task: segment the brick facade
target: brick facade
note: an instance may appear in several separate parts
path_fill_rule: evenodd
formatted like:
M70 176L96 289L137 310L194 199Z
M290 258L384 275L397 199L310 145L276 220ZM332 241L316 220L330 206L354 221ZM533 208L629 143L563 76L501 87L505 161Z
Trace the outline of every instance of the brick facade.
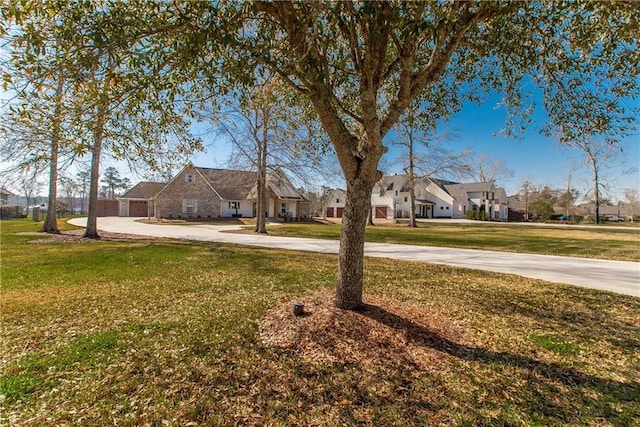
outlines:
M148 203L148 212L155 212L156 218L177 219L205 219L227 217L255 217L256 179L256 172L206 168L198 168L189 163L182 171L167 184L146 182L140 183L132 189L120 199L120 216L131 215L133 203L140 204L140 210L134 213L142 212L144 202ZM309 201L294 188L286 176L280 170L267 175L267 203L264 213L269 217L305 218L309 217Z
M155 196L155 212L157 217L168 218L216 218L220 217L220 205L221 199L196 169L197 168L191 166L186 168L178 175L159 193ZM195 212L185 212L183 200L194 200L198 202L195 207ZM187 175L192 175L192 182L188 182Z

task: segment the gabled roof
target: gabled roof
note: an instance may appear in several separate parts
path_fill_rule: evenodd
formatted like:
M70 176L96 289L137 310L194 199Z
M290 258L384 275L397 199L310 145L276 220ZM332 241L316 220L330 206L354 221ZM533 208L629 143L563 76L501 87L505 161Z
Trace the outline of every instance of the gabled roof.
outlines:
M327 196L332 197L341 196L346 195L346 190L338 188L336 188L331 191L331 192L327 194Z
M150 199L154 197L159 192L163 189L166 183L150 182L140 182L119 198L122 199Z
M453 184L445 185L447 189L452 188L456 189L461 188L468 193L478 192L495 191L495 187L493 182L481 182L479 183Z
M469 198L466 190L463 184L450 184L448 185L444 185L445 191L449 194L456 200L461 203L466 204Z
M408 190L405 188L408 181L407 175L388 175L382 177L376 185L381 189L385 191L396 191L403 192Z
M276 195L280 199L289 199L306 200L306 198L299 193L293 186L289 180L279 168L278 170L268 173L266 177L267 185Z
M3 188L0 189L0 194L4 196L14 196L15 194L8 190Z
M526 209L526 203L523 199L522 201L519 196L509 196L508 199L508 204L510 209L514 211L520 211L524 212Z
M279 169L266 174L266 185L279 199L286 200L296 200L307 201L308 199L295 189L292 184L283 172ZM255 199L257 191L257 184L254 180L254 184L246 197L248 199ZM332 192L323 196L324 197L329 197Z
M430 182L429 181L433 183L442 189L446 191L445 185L452 185L459 184L458 182L429 177L424 177L422 180L426 182Z
M257 176L257 172L222 169L218 169L195 167L198 171L216 191L223 200L242 200L247 198L256 182Z

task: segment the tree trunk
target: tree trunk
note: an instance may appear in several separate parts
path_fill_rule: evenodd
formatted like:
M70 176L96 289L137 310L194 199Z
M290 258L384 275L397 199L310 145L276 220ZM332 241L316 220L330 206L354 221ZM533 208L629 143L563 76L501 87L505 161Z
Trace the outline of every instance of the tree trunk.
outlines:
M368 182L359 177L347 183L347 192L346 201L343 213L339 255L338 282L335 302L337 307L342 309L353 310L360 308L362 304L363 264L366 222L368 213L371 209L371 194L374 182Z
M257 149L258 159L258 173L257 196L257 207L259 210L257 213L255 233L267 234L264 208L266 205L266 180L267 158L268 141L269 121L269 109L267 108L262 109L263 117L263 134L261 140L256 140L258 151Z
M266 173L265 168L261 165L258 172L257 192L256 213L256 226L255 233L265 234L267 233L266 228L265 214L266 200Z
M367 225L371 226L375 226L373 219L373 215L372 207L370 207L367 214Z
M92 151L91 171L89 189L88 212L87 226L84 237L96 239L100 237L97 230L97 211L99 175L99 168L102 145L101 139L96 138L94 141L94 145Z
M64 78L60 75L56 91L56 96L55 101L54 116L52 120L52 134L50 152L50 172L47 215L42 230L43 232L59 234L60 232L57 226L57 192L58 170L58 159L59 143L61 128L61 120L62 100L64 84Z
M48 198L49 196L46 219L43 225L42 231L44 232L58 234L60 232L57 226L57 194L58 164L58 144L57 137L53 137L51 145L50 172Z
M598 167L594 158L593 160L592 158L593 178L594 203L595 207L595 224L600 224L600 208L599 187L599 180Z
M99 185L99 170L103 141L103 136L105 121L105 105L101 102L98 108L96 126L93 133L94 137L94 142L92 150L92 156L89 187L88 214L87 225L84 237L96 239L100 238L97 228L97 208Z
M409 222L408 227L417 227L415 215L415 186L414 165L413 142L413 127L410 127L409 132L408 151L409 149L409 178L409 195L410 203Z

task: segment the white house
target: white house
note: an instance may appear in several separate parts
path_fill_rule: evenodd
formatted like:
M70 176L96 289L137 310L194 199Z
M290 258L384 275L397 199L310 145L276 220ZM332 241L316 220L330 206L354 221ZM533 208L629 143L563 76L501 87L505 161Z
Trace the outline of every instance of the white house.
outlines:
M465 218L467 210L486 210L494 220L508 220L508 204L506 194L503 188L495 187L494 183L478 183L462 184L431 178L417 178L415 184L415 215L419 218ZM373 188L371 199L373 218L384 219L409 218L410 206L408 182L408 175L389 175L382 178Z
M327 205L325 209L325 214L327 218L341 218L342 216L346 200L346 191L341 189L334 189L328 196Z
M408 218L410 211L410 205L408 181L408 175L390 175L382 178L375 186L372 193L372 208L375 218L381 219ZM443 186L443 181L427 178L417 178L415 184L415 213L417 218L452 218L452 213L459 205Z
M483 211L487 212L490 219L495 220L504 221L508 220L508 199L504 188L498 187L492 182L484 182L482 183L452 184L445 185L446 190L461 203L466 210L479 211Z

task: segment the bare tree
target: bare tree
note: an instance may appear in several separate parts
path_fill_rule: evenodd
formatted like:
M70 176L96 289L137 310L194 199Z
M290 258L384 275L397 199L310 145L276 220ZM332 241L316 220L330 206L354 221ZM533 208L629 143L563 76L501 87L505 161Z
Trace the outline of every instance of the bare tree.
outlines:
M469 172L469 167L467 163L469 152L454 153L448 150L445 145L449 139L455 136L448 132L437 134L435 130L437 116L421 114L418 106L414 103L405 113L397 126L399 137L394 143L406 148L406 155L402 156L401 160L404 164L404 169L408 176L408 184L410 207L408 227L417 227L415 215L415 189L416 179L438 175L442 177L459 177Z
M75 211L75 196L78 189L78 184L72 177L65 175L60 175L60 185L64 191L66 197L68 209L72 215Z
M520 199L524 204L524 220L529 222L529 211L531 200L533 187L531 182L527 179L522 182L521 186L520 195Z
M467 176L477 182L490 182L499 183L509 179L514 175L514 171L508 168L504 159L498 158L491 158L485 153L470 155L468 172Z
M265 217L266 197L266 178L270 145L275 144L277 139L286 139L291 137L289 130L282 126L282 109L277 108L280 104L276 87L272 79L262 79L252 90L234 97L227 98L224 103L225 109L221 114L216 114L213 119L216 126L233 142L234 150L233 157L236 162L248 162L253 167L257 169L256 196L256 222L255 233L267 234Z
M90 170L86 169L81 169L77 174L78 181L80 189L80 214L86 214L87 191L90 179Z
M627 207L628 212L630 212L631 222L635 222L635 216L640 210L640 188L629 188L624 191L624 195Z
M17 180L15 184L26 198L26 206L25 210L28 217L29 212L29 208L32 197L37 196L38 192L42 189L43 183L39 179L39 174L37 170L33 169L26 169Z
M604 175L607 169L616 167L625 164L625 159L620 148L603 139L595 139L590 137L586 137L564 142L574 149L581 151L584 156L584 163L591 173L591 190L585 194L594 202L594 223L600 224L600 208L602 201L602 194L609 186L608 181Z
M310 183L310 176L317 176L322 166L322 154L317 149L317 145L307 142L311 135L308 129L311 124L306 122L287 99L287 92L283 91L282 84L276 76L259 77L259 82L251 89L239 95L226 98L222 104L222 112L213 115L213 122L234 145L229 163L244 168L257 169L256 198L256 233L266 233L265 213L266 208L267 174L269 170L286 170L295 175L299 181Z

